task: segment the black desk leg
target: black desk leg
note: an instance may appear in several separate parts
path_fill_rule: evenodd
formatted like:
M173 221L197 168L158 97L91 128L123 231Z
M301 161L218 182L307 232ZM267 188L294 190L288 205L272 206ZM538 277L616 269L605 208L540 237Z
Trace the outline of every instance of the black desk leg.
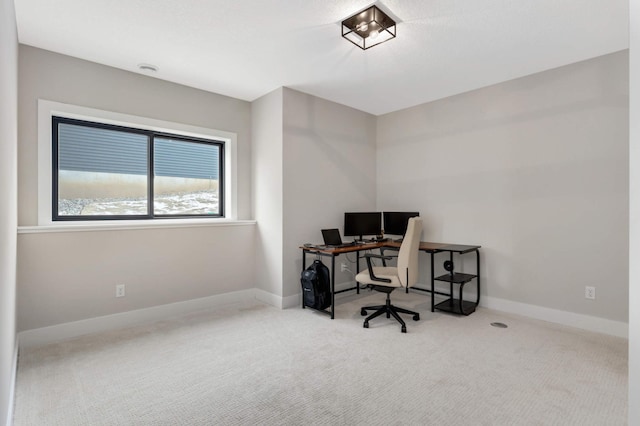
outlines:
M430 252L431 266L430 275L431 273L431 312L434 312L435 300L435 288L434 281L435 283L434 266L434 251Z
M477 295L476 306L479 306L480 296L480 275L481 277L480 270L480 254L478 249L476 249L477 263Z
M454 272L453 265L452 268L450 272L450 276L451 278L449 283L450 285L450 299L453 305L454 297L453 281L454 276ZM461 313L462 311L462 293L463 283L460 287L459 291L460 307ZM451 264L452 266L453 264L453 253L454 252L450 251L449 256Z
M360 251L357 251L356 254L356 270L355 274L356 276L359 272L360 271L359 266L360 255ZM356 288L357 294L360 294L360 288L359 283L356 279Z
M306 268L306 250L303 250L302 253L303 253L302 266L302 272L304 272ZM305 309L304 298L304 291L302 291L302 308Z
M335 307L335 255L332 255L331 258L331 319L334 319Z

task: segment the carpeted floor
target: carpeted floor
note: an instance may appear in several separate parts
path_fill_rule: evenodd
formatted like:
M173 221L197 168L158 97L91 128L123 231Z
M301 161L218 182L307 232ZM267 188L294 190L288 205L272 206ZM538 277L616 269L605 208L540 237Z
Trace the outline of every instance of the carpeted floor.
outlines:
M627 340L481 309L467 318L429 311L429 296L396 292L391 295L395 304L420 311L422 318L418 323L407 317L408 333L402 334L396 321L382 317L372 321L369 329L363 329L359 306L382 303L385 295L375 292L338 298L336 320L307 309L280 310L260 304L235 305L123 330L98 334L20 352L14 425L361 425L625 425L627 417ZM491 327L490 322L506 322L507 329Z

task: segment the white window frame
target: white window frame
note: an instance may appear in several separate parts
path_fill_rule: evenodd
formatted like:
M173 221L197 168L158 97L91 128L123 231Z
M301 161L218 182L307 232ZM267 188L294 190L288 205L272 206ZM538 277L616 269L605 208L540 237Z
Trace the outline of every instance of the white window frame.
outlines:
M111 227L116 221L118 227L136 227L184 224L218 223L226 220L237 221L237 137L236 133L166 121L68 104L39 99L38 104L38 226L80 226ZM66 221L62 224L52 221L52 116L56 116L95 122L169 133L191 137L217 140L224 143L224 204L225 218L192 218L125 220Z

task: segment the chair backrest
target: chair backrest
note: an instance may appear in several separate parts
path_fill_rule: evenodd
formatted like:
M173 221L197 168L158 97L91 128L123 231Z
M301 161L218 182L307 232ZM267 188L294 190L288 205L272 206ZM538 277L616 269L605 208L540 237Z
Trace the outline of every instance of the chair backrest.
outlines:
M397 265L399 279L402 285L406 287L412 287L417 283L419 272L418 258L419 252L419 247L422 229L422 220L418 217L413 217L409 219L407 229L400 248L398 256Z

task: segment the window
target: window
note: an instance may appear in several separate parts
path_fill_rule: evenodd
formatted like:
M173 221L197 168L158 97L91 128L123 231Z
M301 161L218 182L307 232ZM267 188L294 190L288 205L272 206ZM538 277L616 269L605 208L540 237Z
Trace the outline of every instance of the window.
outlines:
M52 221L66 221L169 218L192 217L224 217L225 141L177 134L145 128L137 128L58 116L52 116L52 199Z

